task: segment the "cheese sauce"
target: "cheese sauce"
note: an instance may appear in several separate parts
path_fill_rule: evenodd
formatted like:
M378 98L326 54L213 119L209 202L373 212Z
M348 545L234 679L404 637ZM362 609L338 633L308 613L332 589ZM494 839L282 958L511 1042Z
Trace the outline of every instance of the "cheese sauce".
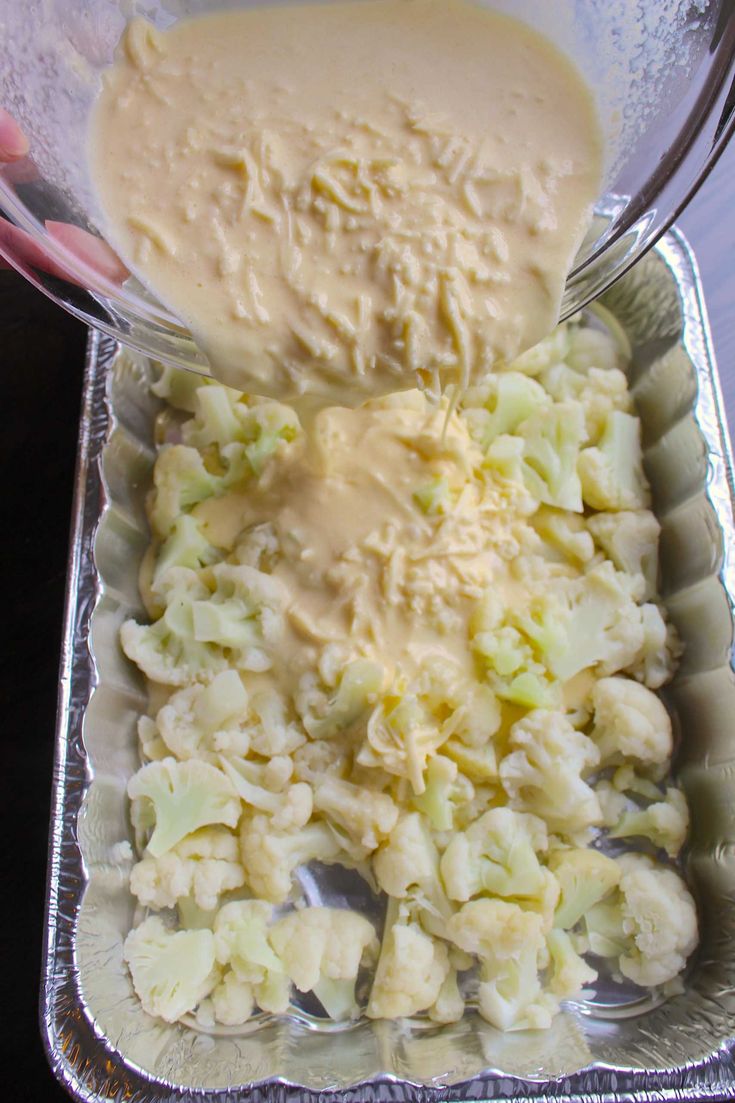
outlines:
M419 386L433 393L472 382L541 339L556 321L565 278L581 241L600 182L601 140L591 95L572 65L545 40L519 22L461 0L356 0L222 12L178 22L163 33L137 19L126 30L118 60L106 75L92 124L91 163L110 238L139 277L187 324L210 359L214 376L240 390L316 407L330 404L357 405L369 397Z

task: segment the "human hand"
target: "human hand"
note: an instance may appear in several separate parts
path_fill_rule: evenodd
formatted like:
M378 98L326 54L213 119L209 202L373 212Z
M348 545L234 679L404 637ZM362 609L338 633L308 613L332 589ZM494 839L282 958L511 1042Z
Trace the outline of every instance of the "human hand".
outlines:
M63 222L45 221L45 227L50 237L64 247L67 251L110 282L121 284L130 273L106 242L78 226ZM20 267L37 268L50 274L76 283L80 282L73 272L51 256L27 233L6 220L0 220L0 267L10 267L7 257L12 257ZM0 106L0 163L11 164L22 160L29 154L29 143L26 136L10 114Z

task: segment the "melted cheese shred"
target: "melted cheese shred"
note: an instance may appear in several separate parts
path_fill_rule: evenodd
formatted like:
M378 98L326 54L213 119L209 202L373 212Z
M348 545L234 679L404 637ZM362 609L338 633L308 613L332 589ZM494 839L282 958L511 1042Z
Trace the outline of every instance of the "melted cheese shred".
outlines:
M110 239L133 270L191 329L219 379L240 390L313 407L335 404L356 406L370 397L420 386L434 395L452 384L467 385L544 337L556 320L565 279L581 240L600 184L601 142L592 97L575 70L549 43L519 22L461 0L355 0L222 12L180 21L162 33L140 19L129 23L118 58L107 73L92 122L91 164Z

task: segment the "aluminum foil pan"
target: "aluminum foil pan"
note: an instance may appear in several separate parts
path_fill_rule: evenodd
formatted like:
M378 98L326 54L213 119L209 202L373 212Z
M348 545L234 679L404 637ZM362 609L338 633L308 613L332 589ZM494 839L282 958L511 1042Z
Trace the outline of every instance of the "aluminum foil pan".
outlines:
M148 391L153 367L95 332L89 335L61 671L49 869L45 963L41 1000L42 1028L52 1068L71 1093L83 1100L169 1101L259 1101L468 1100L694 1100L735 1098L735 680L731 663L735 585L733 465L696 265L682 236L672 232L602 300L626 332L634 350L633 389L644 426L647 468L662 529L663 595L686 646L684 661L669 694L682 733L677 768L691 806L694 828L686 866L701 912L701 946L681 992L660 1003L575 1005L558 1018L550 1031L502 1035L473 1015L451 1026L378 1022L328 1028L298 1015L207 1035L181 1024L165 1025L146 1016L134 995L122 958L122 943L134 914L127 879L132 857L125 791L127 779L138 765L135 721L146 702L144 682L119 651L118 630L124 618L142 613L136 571L148 539L144 503L154 457L153 426L159 403Z

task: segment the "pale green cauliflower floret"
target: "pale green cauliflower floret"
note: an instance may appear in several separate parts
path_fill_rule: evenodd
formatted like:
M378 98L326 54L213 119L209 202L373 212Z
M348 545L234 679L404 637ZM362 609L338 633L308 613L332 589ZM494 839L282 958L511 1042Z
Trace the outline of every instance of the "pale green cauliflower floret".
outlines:
M176 692L158 712L156 722L160 735L170 752L182 760L197 758L217 764L217 754L220 749L246 754L249 746L249 737L239 726L239 721L245 716L248 706L248 696L238 672L226 670L217 675L207 686L195 685Z
M423 816L417 812L402 814L392 830L388 839L373 856L373 869L380 888L390 896L396 898L406 898L410 887L428 883L438 876L438 852Z
M344 909L325 907L307 907L289 914L277 921L271 929L270 940L291 980L301 992L314 991L331 1018L353 1017L358 1013L355 1000L355 984L361 963L368 957L376 957L378 944L372 923L357 913Z
M198 406L197 393L200 387L209 385L209 381L197 373L177 368L170 365L158 364L161 374L150 388L153 394L163 399L171 406L191 413L195 412Z
M220 563L210 569L215 589L205 600L195 601L192 606L193 632L196 641L213 644L228 651L229 662L240 669L259 672L269 669L272 663L271 652L278 645L282 631L285 594L277 579L247 566Z
M458 809L473 800L475 793L473 785L458 770L457 759L465 761L475 773L482 772L485 777L495 777L497 773L494 750L491 745L482 749L466 746L455 739L452 757L437 754L429 760L425 774L425 793L412 796L411 804L427 817L433 829L440 832L452 830Z
M173 686L183 686L196 682L207 682L227 668L227 659L219 648L208 642L199 641L195 635L193 609L196 603L205 603L209 596L209 590L200 580L196 572L184 567L175 567L168 570L162 581L161 591L165 606L164 614L152 625L140 625L132 620L124 622L120 632L121 645L125 653L151 681Z
M650 804L647 808L626 811L609 833L612 838L644 837L649 839L655 846L664 849L670 857L677 857L685 841L689 825L689 816L686 798L680 790L671 787L666 790L665 798Z
M299 866L314 860L331 861L337 859L341 849L340 844L325 823L312 822L303 827L289 831L275 828L267 815L257 814L250 817L244 817L240 834L241 856L247 883L256 896L275 903L283 903L290 895L294 870Z
M311 737L315 739L330 739L346 731L369 712L376 702L382 687L384 676L384 669L380 664L364 659L358 659L351 662L345 667L337 688L331 699L325 699L324 710L320 716L304 715L304 726Z
M214 942L216 959L223 966L229 966L239 980L251 985L255 1000L262 1009L276 1014L285 1011L289 1003L290 989L288 977L282 963L270 945L268 925L272 916L272 905L259 899L229 902L218 911L214 924Z
M556 1002L542 992L538 969L545 964L546 948L541 916L510 902L494 899L483 899L466 903L447 923L447 937L462 949L479 956L481 964L480 981L478 992L480 1014L500 1030L547 1027L556 1008Z
M609 371L620 368L622 357L617 343L608 331L585 325L570 325L568 329L568 346L564 361L577 372L584 373L594 368Z
M218 493L220 486L218 477L207 471L200 453L193 448L178 444L168 446L160 452L155 463L153 475L154 489L150 499L148 511L152 527L157 537L162 540L166 538L178 517L188 512L198 503Z
M550 991L560 999L571 999L579 996L585 987L593 983L598 977L597 971L590 967L576 951L569 935L565 930L553 929L547 936L547 947L550 956L551 974L548 983Z
M673 745L671 720L665 707L658 697L644 686L629 678L611 677L597 680L592 692L594 719L592 737L600 751L600 760L603 765L629 760L648 766L661 766L669 761Z
M424 932L416 922L393 922L385 933L366 1014L371 1018L391 1018L408 1017L430 1008L436 1004L450 970L449 954L445 945Z
M535 659L532 647L519 629L511 625L503 625L479 632L472 637L472 648L477 657L488 667L487 676L497 697L525 708L553 707L558 702L558 694L547 678L543 664Z
M583 409L577 402L564 402L540 409L526 420L519 428L519 435L523 438L522 478L528 490L541 503L576 512L582 511L582 494L577 468L581 445L585 434Z
M584 734L575 730L562 713L535 710L514 724L510 730L509 753L501 760L499 768L500 780L512 806L526 812L532 812L543 818L551 830L570 836L602 821L602 814L596 794L581 775L599 764L599 752L595 744Z
M573 928L593 905L608 896L620 881L620 868L616 862L599 851L587 848L573 848L554 851L549 855L548 866L560 887L560 895L554 918L554 926L565 930Z
M157 592L167 571L174 567L184 567L195 570L213 563L219 558L219 553L213 548L202 534L194 517L188 514L181 514L173 523L169 532L158 551L151 584L152 592Z
M174 1022L193 1010L211 991L218 979L215 963L214 936L208 929L172 932L158 916L151 916L128 934L123 947L123 957L129 967L135 991L145 1011L168 1022Z
M144 765L128 782L128 795L135 805L140 805L145 816L151 815L155 827L147 845L148 853L156 858L164 854L192 832L211 824L223 824L229 827L236 827L242 811L241 801L227 777L213 766L207 763L193 760L179 763L173 757Z
M577 468L585 504L599 510L643 510L649 505L648 485L643 472L642 453L640 439L640 423L637 417L619 410L614 410L606 417L604 430L596 446L584 449L579 454Z
M328 775L315 784L314 795L314 807L339 828L344 829L355 844L369 851L374 850L392 831L398 818L399 810L390 796L340 779L332 775Z
M523 422L540 407L549 407L550 398L542 386L526 375L513 371L491 373L479 386L472 388L463 396L464 418L472 436L484 450L500 435L515 433Z
M175 906L180 899L192 896L198 908L208 912L215 908L222 893L242 887L244 880L244 874L239 858L238 840L231 832L220 826L203 828L186 837L173 848L157 858L146 856L132 868L129 887L142 905L159 909Z
M635 596L640 600L647 600L653 597L657 590L658 564L658 544L660 532L660 525L653 513L647 510L610 512L602 512L592 515L587 522L587 527L597 543L610 558L617 569L639 580Z
M480 893L490 893L505 896L533 898L543 893L546 887L544 874L536 854L547 850L547 832L545 823L536 816L525 814L506 808L493 808L486 812L465 831L452 837L440 861L441 876L449 898L463 902Z
M659 865L643 855L628 854L618 859L622 871L619 890L614 901L594 907L587 917L588 935L592 952L618 957L618 966L623 975L643 987L662 985L678 976L697 943L698 935L696 909L692 898L680 877L672 870Z

